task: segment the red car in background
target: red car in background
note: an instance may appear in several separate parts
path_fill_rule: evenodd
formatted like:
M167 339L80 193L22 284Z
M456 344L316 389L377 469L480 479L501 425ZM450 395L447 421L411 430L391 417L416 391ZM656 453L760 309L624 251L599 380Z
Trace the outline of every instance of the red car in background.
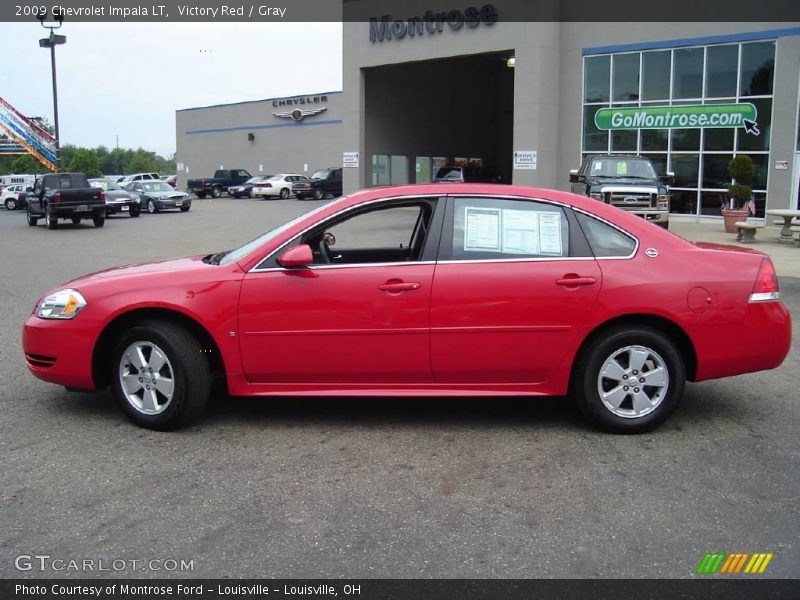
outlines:
M431 185L370 189L333 201L228 252L109 269L73 280L43 295L23 327L23 346L28 367L36 377L74 389L95 389L110 385L128 417L143 427L166 430L181 426L201 413L208 399L212 373L222 373L231 396L509 396L573 395L588 418L607 430L625 433L645 432L663 422L676 409L687 381L699 381L774 368L781 364L790 349L791 325L770 259L757 251L689 242L622 210L574 194L533 188L484 184Z

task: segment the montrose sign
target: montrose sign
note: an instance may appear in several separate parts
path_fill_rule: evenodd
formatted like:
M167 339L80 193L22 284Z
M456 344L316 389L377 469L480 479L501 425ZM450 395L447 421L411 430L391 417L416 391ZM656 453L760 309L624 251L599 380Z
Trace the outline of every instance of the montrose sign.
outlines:
M497 10L493 4L486 4L481 7L468 7L463 10L456 9L447 11L437 11L429 10L421 15L398 19L388 14L381 17L373 17L369 19L369 40L374 43L409 37L421 37L425 35L435 35L440 34L446 30L457 31L465 27L474 29L482 25L490 26L497 22L498 18Z
M747 133L759 135L760 131L757 124L757 109L752 103L732 103L725 104L625 107L599 109L595 115L595 125L601 130L663 129L678 128L744 128Z

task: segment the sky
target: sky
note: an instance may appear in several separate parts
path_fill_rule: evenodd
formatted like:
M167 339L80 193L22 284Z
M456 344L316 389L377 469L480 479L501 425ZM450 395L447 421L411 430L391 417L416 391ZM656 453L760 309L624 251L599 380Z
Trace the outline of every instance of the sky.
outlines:
M66 23L56 32L67 36L67 43L56 48L59 120L62 144L115 147L129 148L141 147L167 157L176 151L175 111L179 109L250 100L342 90L342 23ZM26 116L42 116L53 122L53 101L49 50L38 47L38 40L50 33L34 21L30 23L0 23L0 95Z

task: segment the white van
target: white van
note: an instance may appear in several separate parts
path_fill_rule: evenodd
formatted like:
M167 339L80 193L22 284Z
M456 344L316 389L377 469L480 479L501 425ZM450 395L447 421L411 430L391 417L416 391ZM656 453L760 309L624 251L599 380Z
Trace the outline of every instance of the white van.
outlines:
M0 190L11 185L16 185L33 186L35 182L36 176L31 174L14 174L10 175L0 175Z

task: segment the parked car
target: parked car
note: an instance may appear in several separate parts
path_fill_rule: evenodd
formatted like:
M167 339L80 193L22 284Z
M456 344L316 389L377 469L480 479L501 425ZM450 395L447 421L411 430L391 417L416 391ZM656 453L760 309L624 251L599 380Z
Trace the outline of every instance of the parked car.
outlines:
M315 171L311 176L310 181L306 182L299 181L295 184L294 189L295 196L300 200L309 197L320 200L329 195L337 197L342 195L342 172L341 168L328 168Z
M439 168L434 177L434 183L500 183L500 178L483 167L470 165L465 166L459 165L447 165Z
M258 175L260 176L255 176L240 184L228 188L228 193L235 198L248 197L252 197L252 191L253 187L268 180L273 175Z
M177 175L167 175L162 178L163 181L171 186L171 187L176 188L177 186Z
M218 169L215 173L213 178L200 178L187 180L187 189L199 198L205 198L208 194L215 198L219 198L230 187L247 181L251 176L245 169Z
M22 344L28 368L37 378L76 389L92 390L110 385L124 412L140 426L173 430L197 417L207 404L212 374L220 374L231 396L563 396L571 393L590 420L611 432L645 432L666 420L679 404L686 381L700 381L779 367L789 352L792 330L790 314L781 301L774 265L766 255L751 249L689 242L612 206L570 193L516 186L452 184L444 195L440 184L369 189L323 205L233 250L200 256L121 267L80 277L45 293L23 326Z
M37 179L33 187L26 188L26 213L28 226L37 226L39 218L44 218L48 229L57 229L60 219L65 218L71 220L73 224L80 224L83 218L92 218L95 228L104 226L107 210L103 190L91 187L84 173L58 173L44 175Z
M608 155L594 155L586 158L579 169L570 170L571 192L584 195L631 212L666 229L669 225L670 195L667 184L673 182L674 174L668 173L662 177L657 176L650 159L640 156Z
M287 199L293 194L293 185L298 182L308 179L305 176L297 174L276 174L257 184L253 187L251 193L253 197L278 197L282 199Z
M7 210L15 210L25 208L26 204L26 193L25 191L28 186L23 184L14 184L4 188L0 194L0 202Z
M117 182L124 187L129 184L136 181L153 180L160 180L160 177L158 173L137 173L124 176Z
M191 207L191 197L189 194L176 190L163 181L157 180L151 180L149 181L139 181L127 184L124 189L131 192L139 198L140 206L149 213L153 214L165 209L178 209L182 212L188 212Z
M139 217L141 208L139 195L125 190L118 184L105 178L89 179L89 184L104 191L107 213L109 215L119 213L125 213L134 218Z

